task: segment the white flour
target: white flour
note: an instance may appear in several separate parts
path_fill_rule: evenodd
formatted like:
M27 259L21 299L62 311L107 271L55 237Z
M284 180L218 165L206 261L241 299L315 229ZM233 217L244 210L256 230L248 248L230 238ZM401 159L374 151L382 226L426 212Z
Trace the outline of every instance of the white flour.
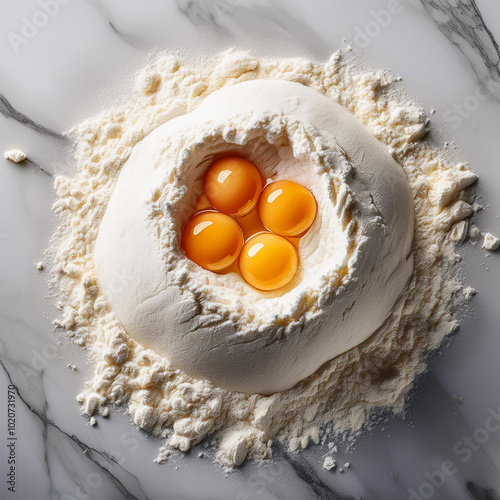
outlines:
M474 212L461 191L476 180L464 165L451 164L441 151L420 140L426 133L427 119L420 108L395 92L397 78L385 72L365 70L350 64L345 54L337 53L327 63L316 63L300 59L280 60L259 59L246 52L229 51L203 64L189 64L173 56L163 56L139 75L137 91L128 102L85 122L72 132L78 142L78 173L74 178L56 177L57 200L53 209L62 216L62 223L53 241L53 283L60 299L61 317L55 324L66 329L78 344L88 348L95 362L94 376L78 399L86 415L107 414L109 404L126 404L135 423L145 430L168 438L161 460L169 455L168 447L185 451L214 432L218 448L218 459L225 465L240 465L247 457L262 458L271 456L272 439L286 441L291 449L307 446L309 441L319 442L321 425L331 422L336 430L360 431L374 407L387 406L396 412L402 409L405 395L417 373L424 369L420 354L437 346L457 325L451 313L453 305L463 296L463 287L452 275L452 265L456 262L455 245L468 230L463 220ZM133 147L160 125L195 108L207 96L221 87L252 79L272 79L294 81L317 90L348 109L365 124L402 166L411 187L415 209L414 271L406 291L380 329L363 343L330 361L321 369L291 389L269 396L247 395L215 387L212 383L193 379L171 366L166 359L134 342L126 333L96 283L94 248L100 224L121 168L130 156ZM114 283L117 291L127 287L132 277L118 274Z

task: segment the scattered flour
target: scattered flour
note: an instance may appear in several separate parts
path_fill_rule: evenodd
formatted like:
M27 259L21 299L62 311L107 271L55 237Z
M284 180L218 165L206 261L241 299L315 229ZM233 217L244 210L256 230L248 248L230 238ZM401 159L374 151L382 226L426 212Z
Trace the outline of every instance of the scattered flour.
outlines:
M500 246L500 239L489 232L483 233L476 225L472 224L468 230L468 235L472 243L475 244L482 238L483 240L482 247L489 251L493 251L497 250Z
M310 441L319 443L321 426L331 421L335 431L360 431L374 408L384 406L400 412L415 375L425 369L421 353L438 347L445 336L458 325L452 314L452 306L463 296L461 283L454 278L452 267L457 259L455 245L465 230L460 224L475 211L462 191L477 179L463 164L452 164L440 150L422 141L429 124L423 111L398 91L398 78L386 72L363 69L346 53L336 53L325 64L299 59L260 59L249 53L230 50L202 64L192 64L172 55L163 56L139 75L137 89L129 101L88 120L70 132L77 141L78 173L72 178L60 176L54 180L58 198L53 207L63 221L52 241L53 281L62 314L55 324L65 329L78 345L87 347L95 361L94 375L78 398L84 415L107 414L109 405L125 405L137 426L167 440L157 461L165 461L173 448L186 451L209 435L218 448L217 459L226 466L240 465L246 458L266 458L272 456L271 445L274 438L286 442L290 449L305 448ZM215 387L211 382L190 378L153 351L145 349L127 335L97 285L93 256L99 225L121 169L135 145L166 121L191 111L218 88L256 78L294 81L314 89L346 107L374 133L404 170L411 187L415 208L414 272L403 296L381 328L362 344L326 363L321 369L291 389L269 396L247 395ZM127 276L116 276L116 287L127 287Z

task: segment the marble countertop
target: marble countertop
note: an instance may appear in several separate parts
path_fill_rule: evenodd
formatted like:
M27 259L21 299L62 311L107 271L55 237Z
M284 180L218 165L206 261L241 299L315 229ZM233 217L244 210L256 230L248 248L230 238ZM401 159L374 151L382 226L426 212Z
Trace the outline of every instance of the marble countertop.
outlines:
M499 301L500 255L469 244L463 245L461 271L467 283L479 291L468 309L460 313L462 327L430 361L430 369L418 378L403 415L382 421L348 448L339 449L337 462L352 464L342 473L322 469L325 448L317 445L293 454L276 446L275 459L266 463L248 463L228 475L210 458L198 458L198 451L176 455L164 466L153 463L161 441L134 428L122 408L93 428L81 415L75 398L91 372L84 352L53 331L54 303L47 296L46 275L33 267L41 258L55 224L50 208L54 197L51 174L73 172L72 144L60 133L107 106L131 87L134 73L159 51L179 51L188 55L210 54L235 46L266 55L323 59L351 42L374 67L389 68L403 77L405 88L428 110L435 109L429 141L448 143L452 156L469 163L480 179L476 189L483 210L475 218L481 229L500 235L500 3L492 0L255 0L28 0L0 2L0 151L21 148L32 163L15 164L0 159L0 498L21 500L128 499L236 499L381 499L492 500L500 497L500 313ZM15 493L8 490L10 447L15 453Z

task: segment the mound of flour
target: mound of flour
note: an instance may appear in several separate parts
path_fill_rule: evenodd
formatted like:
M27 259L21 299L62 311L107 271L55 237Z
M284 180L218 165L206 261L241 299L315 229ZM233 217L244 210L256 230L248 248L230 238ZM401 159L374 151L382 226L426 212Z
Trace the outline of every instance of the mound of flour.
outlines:
M368 339L385 321L413 272L412 244L414 235L413 195L403 170L371 132L345 108L315 90L294 82L259 79L231 85L212 93L198 108L157 128L135 147L130 158L123 167L101 223L93 255L100 290L130 337L168 359L175 366L193 378L211 380L215 385L234 391L267 395L284 391L318 370L323 364ZM189 260L179 246L180 232L194 210L207 169L215 155L235 152L255 163L267 179L289 178L306 186L314 195L319 209L315 223L298 247L301 264L293 280L287 286L265 294L249 287L237 273L216 274L202 269ZM127 274L131 278L126 288L116 289L116 274Z
M217 445L219 462L229 466L239 465L247 458L270 458L272 440L279 439L293 449L319 441L321 425L331 422L335 431L358 431L366 423L373 408L383 406L401 411L405 396L416 374L424 369L422 353L436 347L458 325L452 314L453 305L464 297L462 284L454 277L453 265L458 259L454 246L467 234L467 219L474 211L462 191L477 179L464 165L450 163L443 152L422 141L429 123L423 111L398 91L398 78L388 73L358 67L346 53L336 53L325 64L299 59L274 60L258 58L249 53L230 50L203 64L186 62L173 55L163 56L139 74L137 88L128 101L89 120L69 132L76 138L78 171L74 178L56 177L55 186L58 198L53 208L61 217L61 224L52 241L53 283L62 313L55 325L65 329L76 343L89 349L95 364L94 375L78 399L85 415L108 414L108 405L125 405L137 426L167 439L160 459L168 456L169 447L186 451L210 434ZM414 271L403 295L382 327L363 343L327 363L320 370L290 389L270 396L248 395L219 388L209 382L191 378L154 352L143 347L128 336L97 285L93 254L100 223L121 169L135 145L164 122L193 110L209 95L222 87L253 79L289 80L310 87L346 107L372 131L403 169L410 183L415 209ZM113 285L118 291L126 287L132 277L117 273Z

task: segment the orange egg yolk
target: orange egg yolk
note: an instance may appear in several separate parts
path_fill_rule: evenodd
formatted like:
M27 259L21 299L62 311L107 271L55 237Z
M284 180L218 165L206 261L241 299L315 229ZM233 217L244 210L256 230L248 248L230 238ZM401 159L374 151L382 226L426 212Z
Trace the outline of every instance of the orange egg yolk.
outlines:
M247 241L244 246L239 259L239 266L242 277L251 285L259 290L270 291L283 287L291 281L297 270L299 262L298 254L295 246L286 239L275 234L267 233L261 233L254 236Z
M261 221L267 229L277 234L288 237L294 237L303 235L311 226L315 219L317 211L317 204L315 199L311 192L303 186L295 182L288 180L282 180L270 184L265 188L260 197L258 205L258 211Z
M213 211L198 212L188 221L183 230L181 238L181 245L188 258L203 268L215 272L224 270L233 264L239 257L244 241L242 230L234 219L224 214Z
M255 207L262 189L262 179L260 174L256 167L250 162L240 157L225 157L214 161L208 170L205 176L205 194L212 206L222 213L236 217L242 216L248 213Z
M282 180L268 184L263 191L263 179L255 166L251 162L239 157L231 156L218 159L211 164L205 176L204 183L205 190L196 203L197 212L186 224L181 235L181 245L187 257L205 269L215 272L238 272L247 283L258 290L271 291L284 287L294 278L299 265L299 257L297 249L300 239L312 225L317 215L317 203L312 193L302 185L289 180Z

